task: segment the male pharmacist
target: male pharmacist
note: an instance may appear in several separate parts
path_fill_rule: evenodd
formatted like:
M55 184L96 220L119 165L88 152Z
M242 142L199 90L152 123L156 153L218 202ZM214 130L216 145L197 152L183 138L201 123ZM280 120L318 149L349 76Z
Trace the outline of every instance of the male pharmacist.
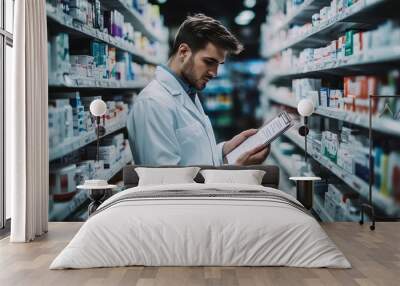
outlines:
M209 81L217 75L218 65L223 64L228 54L238 54L242 49L241 43L218 21L202 14L187 17L178 30L167 66L158 66L154 78L135 99L127 123L130 144L134 155L135 164L142 165L213 165L218 166L227 162L225 156L248 137L256 133L257 129L249 129L237 135L230 140L217 145L212 127L209 118L204 112L196 92L204 89ZM269 146L253 149L243 154L237 159L236 164L241 165L259 164L264 161L269 153Z

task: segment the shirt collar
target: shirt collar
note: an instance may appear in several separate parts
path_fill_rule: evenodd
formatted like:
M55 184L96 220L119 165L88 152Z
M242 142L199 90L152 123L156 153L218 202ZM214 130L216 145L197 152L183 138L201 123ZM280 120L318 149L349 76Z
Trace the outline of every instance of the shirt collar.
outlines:
M197 92L198 91L185 80L174 72L166 65L160 65L161 67L172 75L174 76L174 77L179 83L187 94L191 96L196 94Z

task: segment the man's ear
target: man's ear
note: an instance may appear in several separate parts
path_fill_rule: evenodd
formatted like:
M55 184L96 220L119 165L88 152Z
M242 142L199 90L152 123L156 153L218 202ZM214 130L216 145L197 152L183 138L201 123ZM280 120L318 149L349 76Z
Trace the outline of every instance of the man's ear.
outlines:
M179 58L182 62L189 57L190 57L192 52L191 51L190 47L185 43L181 43L178 49L178 56Z

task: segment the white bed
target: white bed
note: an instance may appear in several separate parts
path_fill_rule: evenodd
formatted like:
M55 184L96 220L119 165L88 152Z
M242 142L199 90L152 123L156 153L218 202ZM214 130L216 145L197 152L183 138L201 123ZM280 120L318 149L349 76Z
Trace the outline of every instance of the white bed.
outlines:
M323 230L315 219L303 211L296 200L279 190L262 186L231 184L204 184L193 183L185 184L134 187L126 190L110 198L99 207L99 212L89 218L73 239L51 264L50 269L108 267L135 265L156 266L276 266L350 268L350 263ZM144 192L159 193L178 190L186 195L177 195L169 197L135 197L139 194L146 196ZM251 196L253 191L264 191L268 198ZM217 196L216 192L236 193L241 195ZM199 197L190 195L191 191L205 195Z

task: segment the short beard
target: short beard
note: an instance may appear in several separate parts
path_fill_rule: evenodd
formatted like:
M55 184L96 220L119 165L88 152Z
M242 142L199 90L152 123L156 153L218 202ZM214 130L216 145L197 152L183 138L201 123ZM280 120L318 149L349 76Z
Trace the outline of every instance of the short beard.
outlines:
M182 68L182 76L185 81L191 86L197 88L195 84L196 81L195 76L194 61L194 57L195 56L191 55L187 62Z

